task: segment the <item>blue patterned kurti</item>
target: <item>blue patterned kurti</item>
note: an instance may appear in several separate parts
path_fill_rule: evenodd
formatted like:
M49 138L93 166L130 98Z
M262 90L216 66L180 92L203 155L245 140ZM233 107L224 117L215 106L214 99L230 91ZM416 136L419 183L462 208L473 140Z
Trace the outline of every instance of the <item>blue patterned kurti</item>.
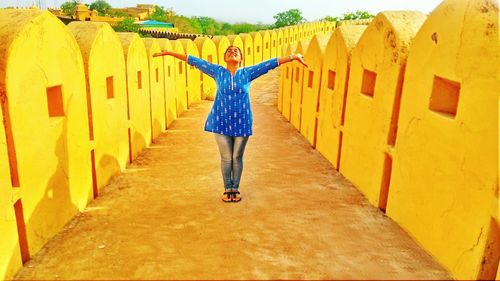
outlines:
M212 132L224 135L237 137L238 136L248 136L252 135L252 113L250 105L249 90L251 81L266 73L270 70L278 66L278 59L274 58L263 62L253 66L237 69L234 76L225 67L215 64L213 64L199 58L189 55L187 60L188 64L196 67L206 74L215 79L217 87L217 92L212 107L205 124L205 131Z

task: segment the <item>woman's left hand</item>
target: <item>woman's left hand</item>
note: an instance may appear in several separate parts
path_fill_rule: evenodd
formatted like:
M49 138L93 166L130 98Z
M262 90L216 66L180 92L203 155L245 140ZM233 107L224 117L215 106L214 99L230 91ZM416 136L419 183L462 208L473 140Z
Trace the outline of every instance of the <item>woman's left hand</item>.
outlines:
M296 59L297 60L307 68L309 66L305 63L304 56L303 58L302 54L297 54L295 55Z

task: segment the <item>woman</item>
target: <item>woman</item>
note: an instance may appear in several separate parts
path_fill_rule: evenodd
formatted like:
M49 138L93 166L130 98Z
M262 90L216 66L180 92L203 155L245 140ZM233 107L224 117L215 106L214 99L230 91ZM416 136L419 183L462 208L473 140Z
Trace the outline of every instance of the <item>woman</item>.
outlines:
M158 56L169 55L184 61L196 68L216 80L217 92L212 107L205 124L205 131L214 133L221 157L221 167L225 190L222 197L223 202L239 202L241 199L239 187L243 166L243 153L249 137L252 133L252 114L250 106L249 91L251 81L266 73L270 70L284 63L296 60L305 65L302 55L298 54L285 57L271 59L250 67L241 68L243 57L241 50L235 46L229 46L225 52L224 57L227 67L214 64L193 56L168 51L164 51L153 55Z

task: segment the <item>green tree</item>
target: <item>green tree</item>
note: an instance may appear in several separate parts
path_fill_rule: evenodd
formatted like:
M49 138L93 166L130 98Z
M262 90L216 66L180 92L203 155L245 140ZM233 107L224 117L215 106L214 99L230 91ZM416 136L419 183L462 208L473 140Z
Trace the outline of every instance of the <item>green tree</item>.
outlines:
M160 6L155 6L155 8L153 12L150 16L149 19L151 20L165 22L167 21L167 12L164 7Z
M79 0L71 0L63 3L62 3L60 7L61 9L66 15L71 16L75 14L76 7L82 2Z
M324 20L331 21L339 21L348 20L365 19L369 19L374 17L374 15L364 11L357 10L356 12L348 12L339 17L332 17L328 16L324 18Z
M90 4L89 9L92 10L97 10L99 15L103 16L109 13L109 11L111 8L110 4L108 3L104 0L96 0Z
M276 21L273 26L274 28L278 28L286 26L295 25L297 24L305 21L305 18L303 18L302 13L299 9L290 9L290 10L283 12L277 14L273 17Z
M208 17L192 17L192 21L196 24L196 21L199 27L201 34L212 35L216 34L220 29L220 25L215 19Z
M118 25L114 27L114 30L118 32L134 32L138 33L140 28L139 25L135 24L135 19L131 17L127 17L122 21L118 24Z

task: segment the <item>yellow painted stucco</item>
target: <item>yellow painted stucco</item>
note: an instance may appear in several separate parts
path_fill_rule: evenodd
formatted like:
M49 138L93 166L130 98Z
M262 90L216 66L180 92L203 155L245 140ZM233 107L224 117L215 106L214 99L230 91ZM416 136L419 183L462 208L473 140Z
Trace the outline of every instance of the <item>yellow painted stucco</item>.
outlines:
M148 147L151 143L151 118L149 80L149 71L148 54L143 41L136 33L126 33L118 32L117 34L120 39L122 46L126 63L127 75L128 115L130 124L129 136L130 148L130 159L133 161L144 148Z
M199 37L194 40L194 42L197 46L200 53L200 57L205 60L211 63L218 64L218 57L217 48L214 42L209 38L203 37ZM201 73L201 98L203 99L214 100L215 96L217 90L215 80L209 76L205 74Z
M240 37L243 43L243 48L241 49L243 52L244 62L243 62L245 67L249 66L254 65L254 47L252 35L244 33L240 33L238 36Z
M188 102L188 107L193 103L201 100L201 73L196 67L186 64L186 71ZM196 57L200 57L198 49L191 39L179 39L178 41L182 43L187 55L192 55Z
M79 211L83 209L92 197L92 182L89 134L83 60L78 45L67 27L49 12L43 12L35 9L25 10L1 9L0 14L0 90L2 97L2 110L5 116L5 130L8 146L11 175L15 175L10 184L3 188L15 187L15 193L10 199L22 202L22 213L26 227L27 246L30 256L34 254L51 238ZM3 266L9 273L18 262L11 259L18 254L11 252ZM13 211L4 209L6 218L11 221ZM16 245L6 245L8 251L12 251ZM10 240L12 233L5 236Z
M312 38L304 55L305 60L307 61L308 67L304 69L304 78L302 94L302 110L300 131L312 145L314 147L316 146L317 118L318 118L319 100L320 89L322 74L322 69L325 49L330 37L329 35L321 35L317 34Z
M106 185L112 177L125 169L129 155L126 83L126 70L122 47L119 39L109 24L93 22L76 22L69 23L68 27L79 44L85 68L87 90L88 114L90 132L90 139L95 146L89 157L93 158L92 171L94 175L94 196L97 196L102 187Z
M270 39L270 43L269 58L277 57L281 57L280 56L278 53L278 35L276 31L277 30L271 30L270 32L269 30Z
M351 53L365 29L365 26L346 26L334 31L326 47L322 72L322 79L320 93L320 106L318 116L318 125L316 149L327 159L331 162L335 169L339 170L340 150L343 128L342 118L344 110L344 103L347 93L347 85L350 67Z
M18 234L14 206L16 199L14 196L15 192L12 187L7 148L4 126L0 125L0 184L2 187L0 190L0 231L1 235L0 244L0 279L4 280L11 279L20 267L22 267L22 259L19 244ZM0 118L1 124L4 124L3 114L0 114ZM0 107L0 113L2 113L2 109Z
M294 69L293 73L291 95L290 123L301 132L301 123L303 88L304 78L304 66L296 60L290 63ZM309 45L309 40L302 40L297 43L296 53L305 54Z
M404 68L411 40L419 29L425 19L425 15L418 12L391 11L379 13L374 20L366 29L352 53L348 93L346 103L345 119L340 164L340 172L353 183L367 198L373 205L379 206L382 190L385 166L389 163L392 146L389 141L391 133L391 119L393 125L397 120L393 119L395 100L402 83Z
M152 136L152 140L158 137L166 128L166 113L165 88L163 58L161 57L153 57L153 54L161 52L161 48L158 39L150 38L142 38L145 45L148 57L150 84L150 101Z
M272 47L271 36L270 32L266 30L267 31L261 31L259 32L262 38L262 61L269 60L271 57L271 51ZM275 57L275 56L276 55L272 56Z
M279 57L283 56L284 52L283 52L285 44L284 41L283 29L277 29L276 31L277 41L276 56Z
M183 112L187 110L188 106L187 93L187 78L186 69L187 63L176 58L174 58L174 64L176 88L176 105L177 117L179 117ZM179 53L186 54L184 48L182 44L179 40L171 40L173 51Z
M165 85L164 90L166 117L166 123L167 129L173 121L177 118L176 105L176 86L175 73L174 58L171 56L162 56L163 60L164 84ZM162 38L157 40L162 50L166 50L173 51L171 42L167 39Z
M296 68L293 62L280 66L281 70L281 74L284 78L283 79L282 91L280 91L282 98L282 114L289 122L290 120L292 102L292 89L295 82L294 80ZM298 46L295 44L284 46L285 52L284 50L284 55L287 56L296 52L297 47Z
M250 35L252 39L253 45L253 64L257 64L263 61L263 40L262 35L258 32L251 32ZM247 35L243 35L242 39L243 38Z
M495 261L485 255L485 246L491 241L490 221L495 219L498 226L498 132L499 62L498 3L494 1L453 1L445 0L431 13L414 40L408 57L393 165L389 193L387 214L396 221L458 279L473 280L481 276L482 268ZM439 99L438 94L452 91L459 96ZM496 236L496 250L498 254L500 239Z

